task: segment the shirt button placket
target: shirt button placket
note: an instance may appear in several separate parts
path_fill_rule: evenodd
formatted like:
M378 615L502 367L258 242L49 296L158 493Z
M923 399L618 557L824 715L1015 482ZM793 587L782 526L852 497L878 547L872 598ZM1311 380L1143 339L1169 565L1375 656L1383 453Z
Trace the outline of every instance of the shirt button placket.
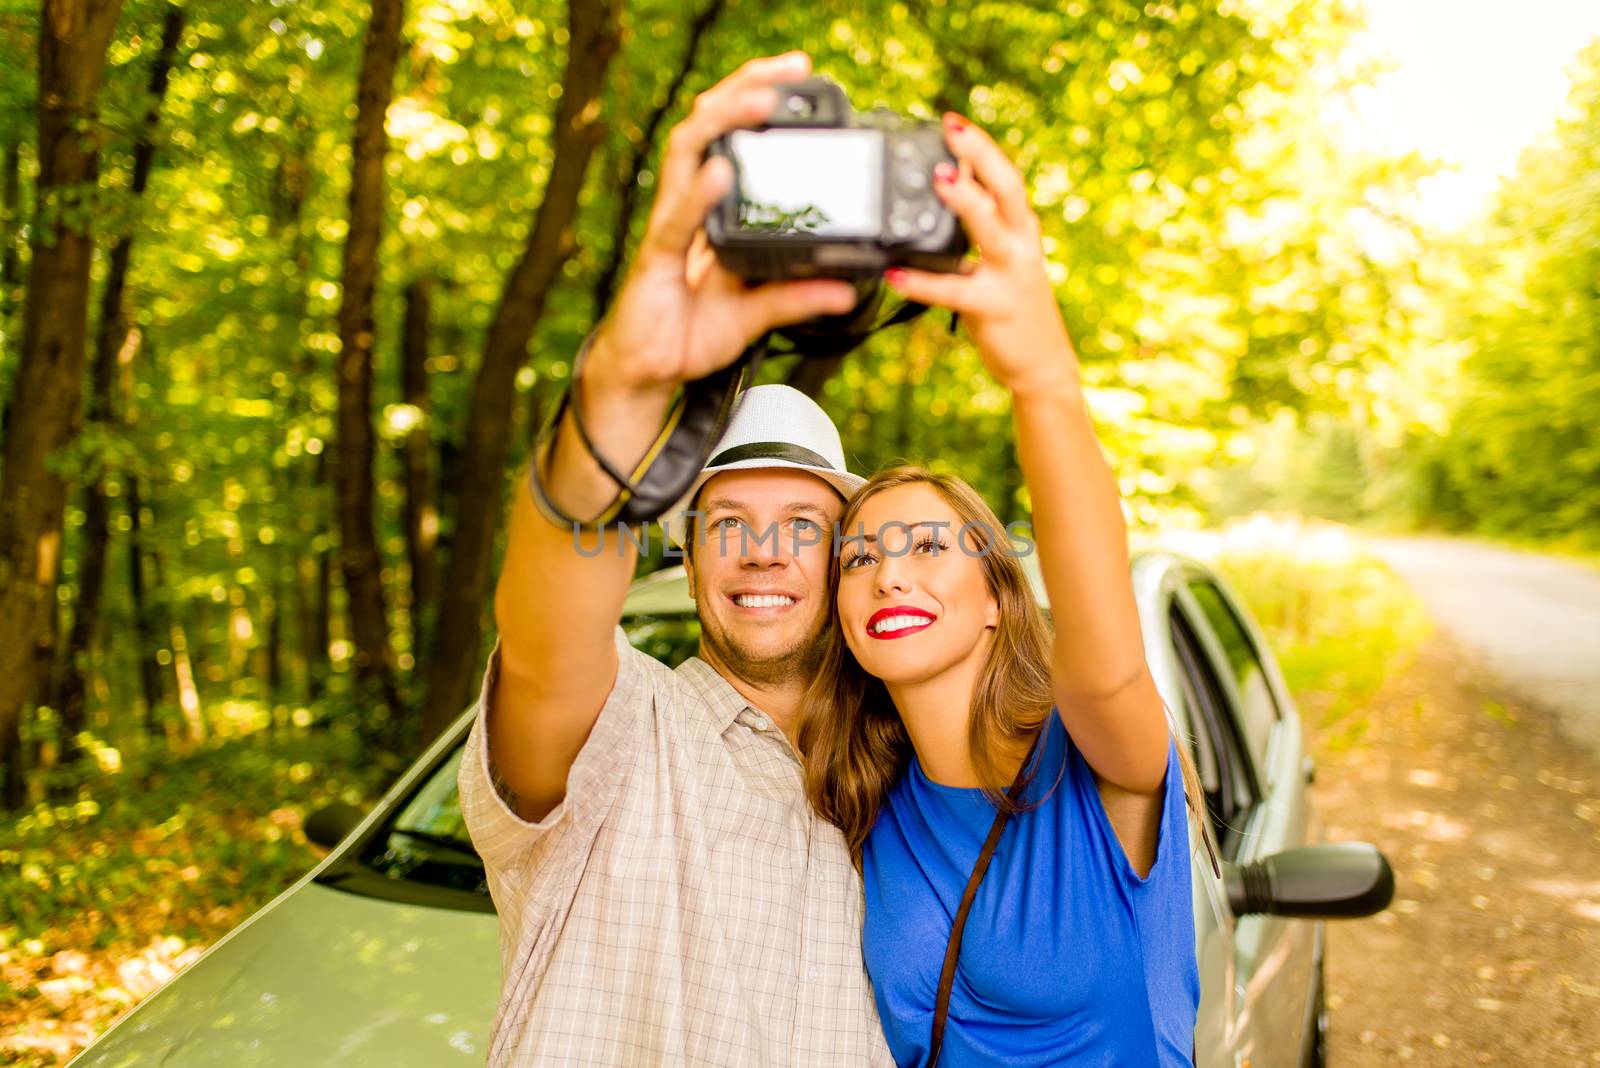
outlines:
M801 978L798 1010L806 1024L801 1031L802 1041L796 1045L797 1065L806 1058L820 1056L824 1050L816 1044L822 1031L834 1023L824 1018L823 992L818 985L822 971L815 959L812 933L826 928L819 925L822 874L815 851L811 824L808 820L805 831L806 837L807 870L802 899L803 923L799 974Z
M817 929L817 907L818 887L816 858L808 852L807 875L803 900L805 916L804 928L808 936L802 947L802 974L808 983L815 983L818 978L818 968L814 955L814 946L810 934Z

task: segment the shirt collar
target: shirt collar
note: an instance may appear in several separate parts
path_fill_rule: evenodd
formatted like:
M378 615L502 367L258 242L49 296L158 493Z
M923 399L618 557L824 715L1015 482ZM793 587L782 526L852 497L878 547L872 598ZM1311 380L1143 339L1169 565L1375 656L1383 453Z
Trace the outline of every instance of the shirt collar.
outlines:
M747 720L757 717L770 725L770 718L751 706L739 691L710 665L697 656L691 656L680 664L677 670L698 692L719 733L724 731L744 714Z
M771 733L781 738L792 752L792 747L772 717L749 703L729 681L706 662L696 656L690 656L677 669L696 690L719 733L724 733L736 722L742 722L747 728L759 732Z

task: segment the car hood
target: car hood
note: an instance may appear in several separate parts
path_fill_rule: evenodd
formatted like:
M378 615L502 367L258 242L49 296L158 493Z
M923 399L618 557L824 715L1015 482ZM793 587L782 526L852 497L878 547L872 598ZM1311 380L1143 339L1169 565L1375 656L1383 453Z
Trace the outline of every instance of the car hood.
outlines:
M498 924L494 914L409 905L362 896L307 881L276 900L136 1008L72 1063L73 1068L135 1068L146 1065L209 1066L384 1064L389 1067L483 1063L499 991Z

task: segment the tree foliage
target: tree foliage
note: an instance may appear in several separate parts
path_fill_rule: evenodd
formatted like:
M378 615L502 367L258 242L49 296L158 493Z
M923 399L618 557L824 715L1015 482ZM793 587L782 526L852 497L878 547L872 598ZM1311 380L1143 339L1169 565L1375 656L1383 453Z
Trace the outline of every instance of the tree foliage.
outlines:
M1323 101L1356 78L1340 57L1357 20L1339 0L1296 0L1292 4L1041 0L755 3L751 0L632 0L618 9L620 43L591 108L594 165L557 173L571 28L566 4L436 0L407 5L386 131L373 294L372 512L377 568L406 730L385 734L392 768L423 735L421 708L435 690L428 732L449 719L490 640L487 589L458 577L492 572L502 496L480 488L506 485L641 232L663 137L700 92L747 57L803 46L861 109L881 105L926 118L953 107L993 130L1027 174L1064 314L1084 361L1094 408L1135 523L1201 508L1215 491L1212 474L1252 430L1275 416L1348 411L1377 369L1399 365L1415 298L1405 257L1376 258L1362 239L1362 220L1383 220L1416 164L1345 156L1319 115ZM353 684L356 655L334 503L342 263L347 250L357 85L370 13L365 4L185 0L183 34L153 133L156 163L142 196L132 196L135 149L145 132L166 2L129 0L106 57L98 127L96 286L118 235L135 235L124 299L127 330L110 419L74 436L51 460L71 480L95 471L109 505L108 579L89 647L89 733L124 747L191 745L221 708L247 709L262 722L372 718ZM899 456L926 459L967 474L1009 520L1027 515L1004 395L983 373L975 350L937 314L874 339L838 364L768 365L765 375L805 382L839 423L853 467L865 471ZM5 137L21 164L17 221L47 222L33 191L38 151L15 116L35 107L37 70L0 72ZM59 718L46 691L21 722L27 766L46 770L59 756ZM66 629L78 604L84 515L69 505L57 603ZM32 54L39 18L29 5L3 0L0 35ZM1 319L0 389L9 397L19 358L17 311ZM535 233L552 181L576 184L570 219L552 213L548 241ZM510 280L533 267L551 274L537 314ZM29 226L6 231L22 289ZM506 407L507 428L484 447L490 401ZM420 559L438 578L412 581Z
M1459 249L1449 291L1450 333L1465 354L1448 399L1448 421L1416 435L1420 506L1455 526L1503 534L1576 540L1592 546L1600 535L1600 305L1600 41L1581 53L1567 106L1555 129L1523 157L1518 172L1502 189L1488 226Z
M237 779L286 812L313 756L370 794L467 701L492 635L489 602L505 496L539 421L570 377L573 354L620 284L653 196L662 141L699 93L748 57L804 47L862 110L881 105L927 119L953 108L992 130L1025 172L1062 310L1083 361L1093 410L1135 526L1276 505L1356 520L1403 504L1415 519L1519 535L1594 536L1600 517L1600 44L1584 53L1566 116L1505 188L1486 227L1446 240L1410 224L1406 205L1427 162L1352 152L1329 115L1371 73L1348 58L1360 18L1348 0L613 0L574 7L554 0L414 0L406 5L388 105L368 109L365 205L352 228L352 178L369 3L308 0L126 0L92 79L102 86L65 137L40 118L40 37L58 0L0 0L0 244L0 494L35 483L51 489L29 530L60 533L57 572L35 584L29 616L0 612L22 714L0 740L7 803L33 810L8 847L34 874L0 892L56 895L24 916L36 934L69 908L116 909L105 856L45 878L51 820L95 821L100 797L119 834L145 818L113 798L128 775ZM839 425L854 470L917 458L965 474L1010 522L1029 513L1012 446L1008 398L937 311L836 361L769 361L762 374L812 390ZM66 337L111 338L115 369L97 378L80 357L50 365L25 343L28 301ZM371 410L340 402L339 364L358 344ZM368 665L392 662L392 698L376 702L356 683L362 648ZM51 268L65 248L87 267L66 301ZM50 168L63 149L93 161L62 188ZM364 545L348 546L334 497L340 484ZM372 583L357 588L339 564L354 552ZM286 849L267 866L278 880L299 860ZM118 884L143 895L154 868ZM146 806L171 804L171 785L150 792ZM182 33L161 58L175 9ZM151 72L170 61L162 93Z

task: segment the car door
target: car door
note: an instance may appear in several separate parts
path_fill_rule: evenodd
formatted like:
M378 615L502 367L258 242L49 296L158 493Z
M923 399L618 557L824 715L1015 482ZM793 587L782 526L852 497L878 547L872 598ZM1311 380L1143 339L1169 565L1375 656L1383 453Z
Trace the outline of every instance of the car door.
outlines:
M1309 828L1299 721L1281 690L1279 677L1255 628L1218 579L1201 569L1191 568L1173 601L1173 632L1185 678L1199 714L1194 721L1196 754L1224 859L1240 866L1307 842ZM1234 917L1232 943L1235 991L1235 1063L1259 1068L1298 1064L1313 978L1314 924L1271 916Z
M1233 944L1235 921L1227 900L1225 883L1216 876L1208 854L1191 829L1191 857L1197 965L1202 989L1195 1030L1195 1049L1198 1068L1235 1068L1232 1052L1243 1039L1239 1032L1239 997ZM1213 843L1221 842L1226 775L1217 757L1212 720L1203 692L1204 678L1192 665L1202 654L1168 590L1158 616L1163 640L1156 648L1164 684L1163 693L1176 716L1179 734L1185 734L1206 795L1206 823Z

